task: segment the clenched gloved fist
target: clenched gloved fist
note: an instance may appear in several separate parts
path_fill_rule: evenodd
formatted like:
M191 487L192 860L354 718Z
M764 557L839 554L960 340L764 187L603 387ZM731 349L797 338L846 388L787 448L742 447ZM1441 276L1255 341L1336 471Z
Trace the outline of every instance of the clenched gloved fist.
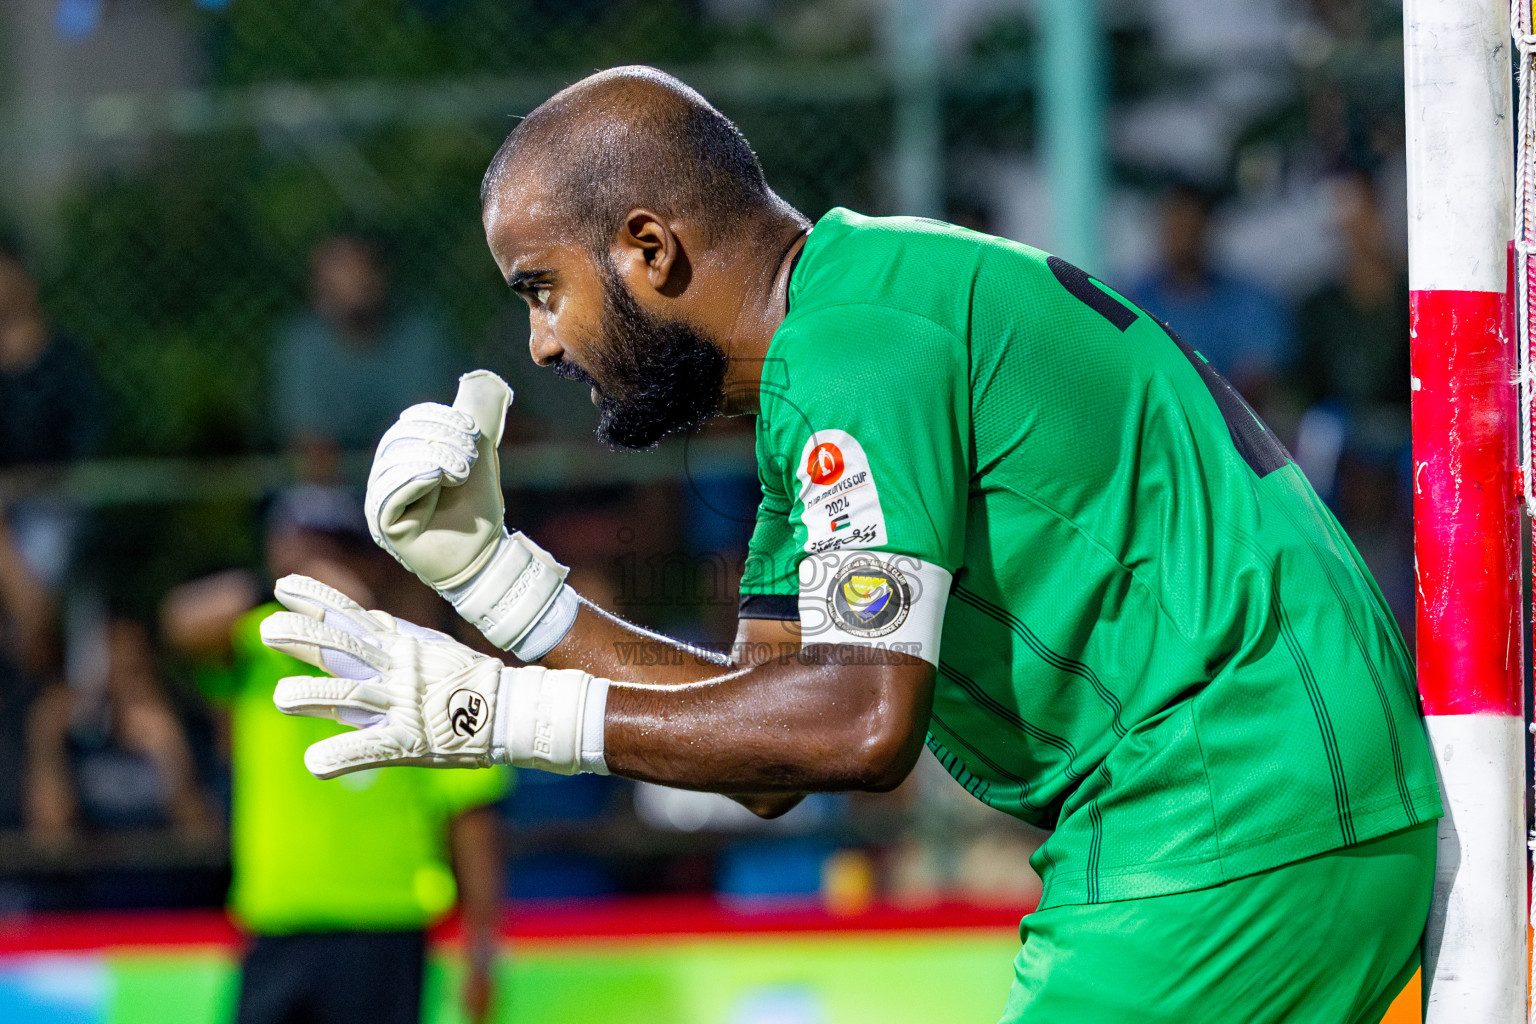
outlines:
M318 741L305 752L305 767L323 780L367 768L390 765L477 767L505 763L568 774L580 771L606 771L602 756L603 718L608 682L578 670L547 670L541 667L510 668L441 634L378 611L366 610L340 592L309 577L290 575L277 582L276 597L289 611L273 613L260 624L262 640L268 646L332 673L329 677L295 676L279 681L273 701L284 713L335 719L359 730Z
M462 377L453 407L428 402L408 408L381 439L369 477L365 507L371 533L377 543L448 600L493 643L528 662L546 654L568 631L579 607L575 594L563 585L567 569L522 534L506 531L497 452L513 394L497 375L480 369Z

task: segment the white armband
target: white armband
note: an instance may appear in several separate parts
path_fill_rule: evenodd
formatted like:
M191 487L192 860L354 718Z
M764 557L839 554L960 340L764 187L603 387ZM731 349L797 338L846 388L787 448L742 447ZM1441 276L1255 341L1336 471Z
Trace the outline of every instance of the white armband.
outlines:
M875 551L846 549L805 556L800 565L800 609L802 645L839 644L871 647L913 655L937 666L943 622L952 575L938 566L910 556Z

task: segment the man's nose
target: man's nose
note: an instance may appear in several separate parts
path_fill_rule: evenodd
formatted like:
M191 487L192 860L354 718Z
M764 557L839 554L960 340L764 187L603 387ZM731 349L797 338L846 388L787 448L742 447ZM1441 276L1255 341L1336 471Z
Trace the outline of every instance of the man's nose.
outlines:
M529 349L531 357L536 364L542 367L551 365L558 361L563 355L563 348L548 331L535 328L530 335Z

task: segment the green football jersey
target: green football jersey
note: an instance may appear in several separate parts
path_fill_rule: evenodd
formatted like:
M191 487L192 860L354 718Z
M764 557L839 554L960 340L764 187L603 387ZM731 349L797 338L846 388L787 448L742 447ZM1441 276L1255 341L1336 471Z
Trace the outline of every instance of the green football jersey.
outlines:
M1072 265L1026 246L924 219L872 219L835 209L816 224L790 280L788 316L773 338L765 365L756 443L763 497L742 587L743 616L786 617L786 600L798 594L800 619L824 597L830 615L879 636L902 602L890 574L853 566L827 587L801 566L832 553L875 551L952 574L943 605L929 748L978 800L1054 832L1034 858L1045 885L1042 905L1100 902L1201 888L1415 825L1442 813L1408 654L1383 599L1349 540L1274 436L1209 365L1157 319Z

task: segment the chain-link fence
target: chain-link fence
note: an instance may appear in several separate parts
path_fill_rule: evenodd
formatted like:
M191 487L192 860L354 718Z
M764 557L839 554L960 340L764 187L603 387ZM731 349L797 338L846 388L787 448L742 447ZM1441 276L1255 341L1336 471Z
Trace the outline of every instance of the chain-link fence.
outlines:
M435 309L466 358L508 357L518 344L517 316L497 284L479 228L477 186L485 164L518 115L585 71L618 62L652 62L678 72L741 124L779 192L813 218L835 204L875 213L894 212L895 113L906 88L900 63L881 44L880 4L703 4L766 14L736 24L685 2L545 3L492 0L401 0L315 5L295 1L196 5L189 0L100 3L101 37L142 7L163 8L176 46L193 51L184 80L154 92L89 94L12 117L8 134L21 151L40 133L64 163L59 187L25 192L39 207L10 210L42 279L52 322L87 344L107 385L110 422L103 455L217 455L273 449L278 443L269 403L272 339L282 320L305 302L310 250L330 232L359 230L382 241L397 296ZM1369 19L1338 41L1323 28L1350 18L1335 12L1306 39L1279 40L1262 62L1270 71L1209 170L1217 183L1261 175L1273 154L1293 162L1320 144L1340 150L1324 161L1391 146L1400 107L1391 33ZM1000 184L980 166L1030 154L1035 146L1037 34L1027 8L1000 4L948 49L937 86L948 185L941 203L956 218L999 227ZM1112 99L1119 105L1199 87L1203 69L1158 47L1150 12L1132 3L1110 8ZM1132 151L1118 165L1123 179L1148 181L1166 169Z
M137 92L85 91L44 108L13 107L12 137L44 143L61 170L55 186L28 191L33 206L12 211L53 327L86 347L101 383L97 457L136 461L70 479L73 497L114 506L113 527L84 548L81 572L112 575L112 588L142 613L173 580L229 563L255 564L250 502L291 472L284 465L241 457L289 450L296 427L282 422L283 337L315 296L316 247L340 234L367 238L382 259L393 310L428 317L447 351L433 397L446 397L455 372L481 365L497 369L517 386L536 438L580 438L591 414L575 388L550 389L531 377L522 305L501 286L479 227L478 184L490 156L520 114L595 65L649 61L675 70L740 123L780 193L813 218L834 205L890 213L894 110L903 95L901 71L882 57L874 11L786 4L776 18L731 23L684 3L573 4L458 2L194 4L168 1L158 4L104 4L93 36L53 45L110 47L124 20L157 12L163 45L189 52L184 80ZM983 149L1028 149L1031 127L1030 32L1015 11L957 56L938 83L944 138L957 156ZM956 195L959 216L979 224L986 219L979 200ZM355 482L367 463L355 455L344 474ZM584 465L587 453L572 450L560 463Z

